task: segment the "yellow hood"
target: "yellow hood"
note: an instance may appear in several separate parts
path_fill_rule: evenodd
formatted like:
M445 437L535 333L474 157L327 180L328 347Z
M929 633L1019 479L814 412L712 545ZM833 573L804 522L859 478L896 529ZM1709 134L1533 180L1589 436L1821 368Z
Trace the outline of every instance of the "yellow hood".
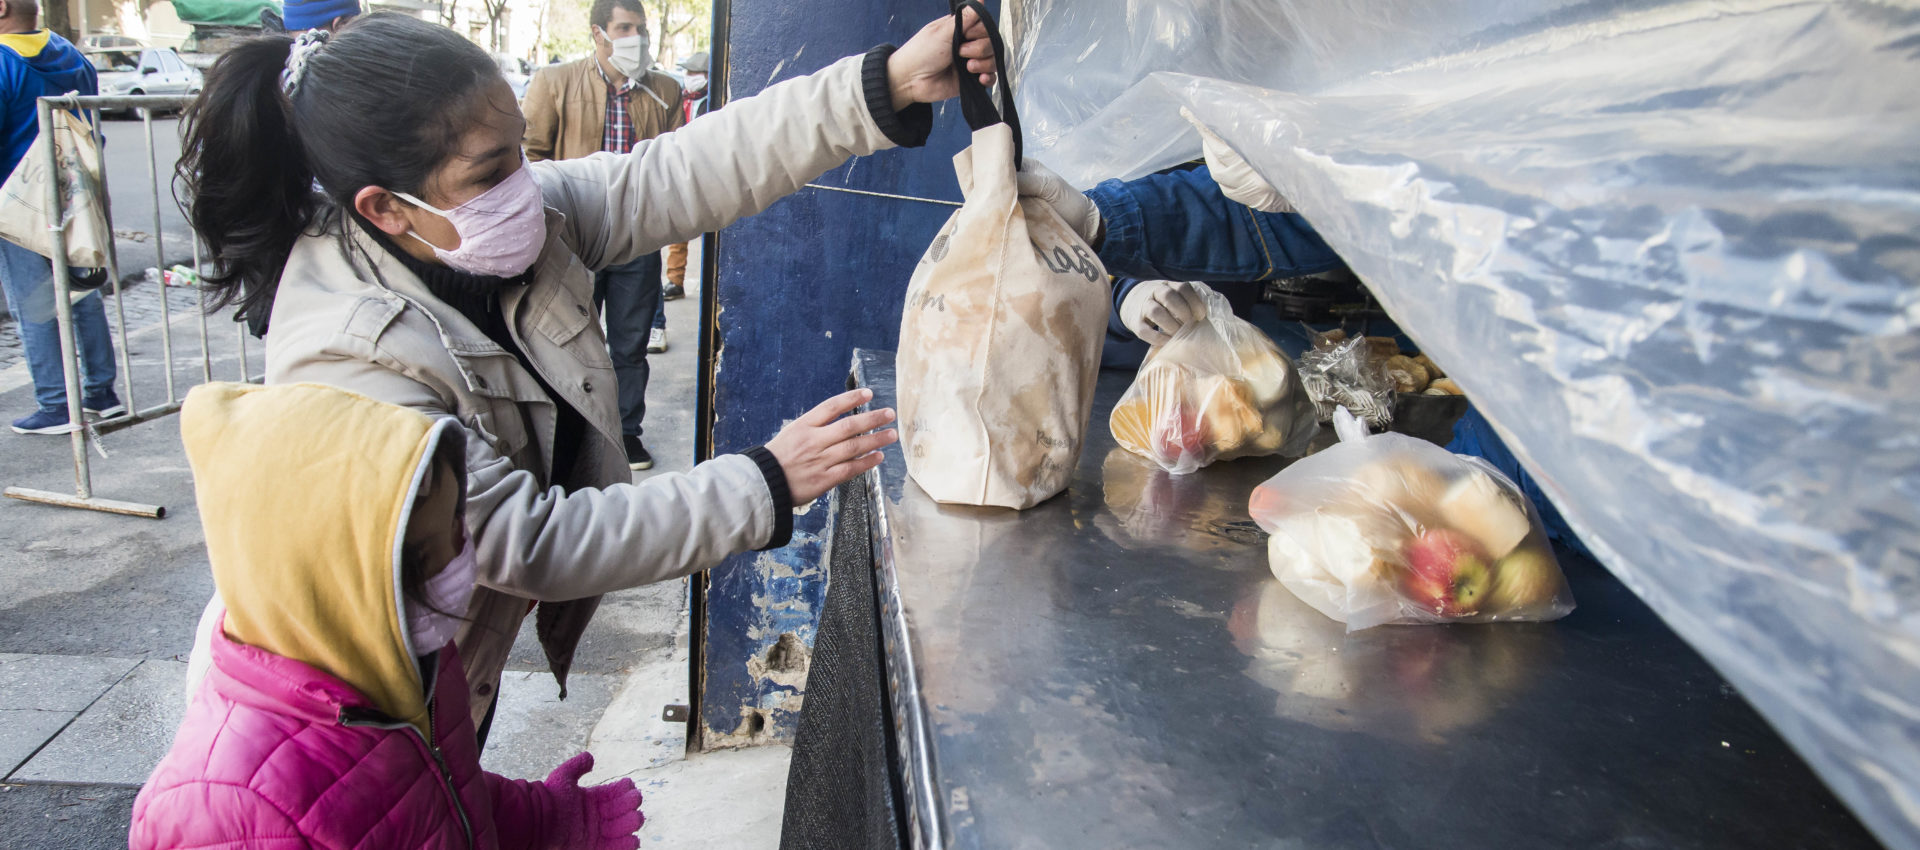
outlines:
M212 573L227 610L224 630L233 640L316 667L356 688L389 716L424 727L426 708L421 675L405 629L399 581L401 545L416 491L427 478L438 441L464 438L455 423L323 385L301 384L270 386L218 383L196 387L181 408L181 432L194 477Z

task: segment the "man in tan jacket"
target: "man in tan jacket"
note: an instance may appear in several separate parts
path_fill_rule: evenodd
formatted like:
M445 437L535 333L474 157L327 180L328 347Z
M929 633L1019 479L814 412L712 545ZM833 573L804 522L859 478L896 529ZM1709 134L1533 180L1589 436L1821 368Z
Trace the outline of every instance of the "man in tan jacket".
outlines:
M647 69L653 63L644 10L638 0L595 0L589 15L595 52L584 59L540 70L531 81L522 104L527 123L524 145L530 161L577 159L604 151L621 154L630 152L636 142L652 138L684 124L681 86L670 76ZM607 267L595 274L594 296L605 318L609 350L616 370L623 445L631 469L650 469L654 463L642 440L646 388L650 372L646 354L665 350L665 325L661 302L662 256L656 251L624 264Z

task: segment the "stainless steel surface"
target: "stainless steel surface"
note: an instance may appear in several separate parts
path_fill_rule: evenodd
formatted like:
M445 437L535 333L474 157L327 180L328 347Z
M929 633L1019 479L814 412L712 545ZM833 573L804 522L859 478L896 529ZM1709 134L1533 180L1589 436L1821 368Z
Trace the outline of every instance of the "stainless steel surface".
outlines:
M870 527L876 574L875 588L886 667L887 686L897 747L905 820L916 848L947 847L944 809L934 777L932 761L934 750L925 703L921 695L914 645L900 591L893 513L888 509L897 503L905 473L895 449L885 464L865 474L870 506ZM868 409L892 406L892 357L877 361L870 352L855 350L855 383L876 390Z
M1130 375L1104 373L1076 482L1067 493L1026 513L937 505L908 481L897 448L876 472L875 555L895 719L916 843L923 847L1636 847L1873 846L1870 837L1736 692L1625 588L1594 563L1568 558L1565 564L1581 608L1559 623L1445 627L1383 627L1351 634L1287 594L1267 571L1263 535L1245 515L1246 494L1284 464L1275 459L1242 459L1176 478L1114 446L1104 421ZM893 404L891 354L857 352L856 380L875 391L874 407Z

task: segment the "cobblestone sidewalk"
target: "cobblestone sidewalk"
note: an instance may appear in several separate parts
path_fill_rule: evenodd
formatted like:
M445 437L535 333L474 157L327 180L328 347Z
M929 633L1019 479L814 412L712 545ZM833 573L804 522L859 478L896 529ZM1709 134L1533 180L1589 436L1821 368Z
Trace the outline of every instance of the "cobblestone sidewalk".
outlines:
M126 286L119 298L124 311L127 333L134 333L158 325L162 317L160 292L163 288L141 278L137 282ZM17 320L9 314L0 318L0 372L24 364L24 356L19 337ZM200 309L198 291L188 288L165 288L167 308L174 319L192 315ZM233 334L231 310L225 310L208 317L209 333ZM103 290L109 325L113 332L116 349L122 344L119 329L114 295Z

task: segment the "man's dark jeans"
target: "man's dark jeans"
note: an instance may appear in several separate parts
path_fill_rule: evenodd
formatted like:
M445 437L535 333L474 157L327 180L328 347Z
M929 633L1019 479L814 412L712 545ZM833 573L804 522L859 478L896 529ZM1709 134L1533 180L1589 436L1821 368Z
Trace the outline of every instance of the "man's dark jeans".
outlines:
M650 331L660 310L662 255L655 251L624 265L606 267L595 275L594 298L605 319L609 349L618 384L618 396L623 433L637 437L643 433L646 389L650 374L646 348Z

